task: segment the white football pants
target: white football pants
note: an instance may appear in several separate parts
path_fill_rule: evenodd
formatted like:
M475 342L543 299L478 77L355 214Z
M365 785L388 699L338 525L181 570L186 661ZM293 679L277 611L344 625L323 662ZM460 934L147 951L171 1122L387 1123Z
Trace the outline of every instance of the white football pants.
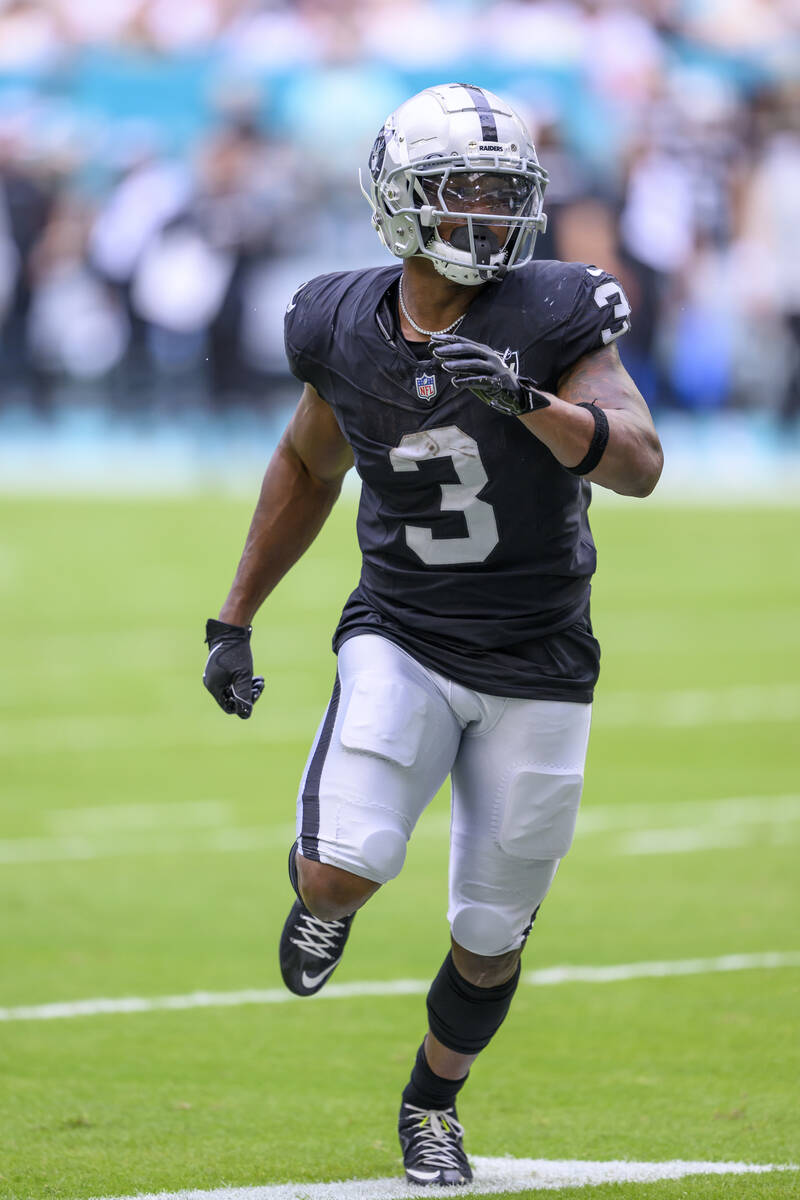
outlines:
M591 717L591 704L492 696L464 687L425 667L392 642L375 634L362 634L345 641L338 654L338 674L331 701L316 736L299 789L297 827L300 854L383 884L400 873L413 827L448 775L452 776L452 803L448 918L454 939L464 948L480 955L498 955L519 946L571 843L580 800Z

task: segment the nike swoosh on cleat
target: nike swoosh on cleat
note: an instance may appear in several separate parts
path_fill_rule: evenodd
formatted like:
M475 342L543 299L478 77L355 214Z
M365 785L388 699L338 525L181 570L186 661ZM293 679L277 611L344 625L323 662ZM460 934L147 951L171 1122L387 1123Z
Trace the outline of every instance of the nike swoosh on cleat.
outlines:
M311 988L315 986L327 976L336 966L340 960L338 959L320 973L314 976L310 976L304 971L302 975L302 983L304 987Z
M406 1174L418 1179L427 1181L437 1179L439 1176L439 1171L427 1172L418 1170L411 1168L406 1168Z

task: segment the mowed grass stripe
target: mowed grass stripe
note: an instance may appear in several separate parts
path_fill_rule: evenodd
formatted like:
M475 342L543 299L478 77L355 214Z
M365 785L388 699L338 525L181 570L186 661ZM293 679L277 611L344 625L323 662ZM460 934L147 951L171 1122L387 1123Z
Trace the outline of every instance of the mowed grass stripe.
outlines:
M530 986L550 986L574 983L596 984L621 982L637 979L688 976L741 971L800 967L800 951L773 951L756 954L727 955L713 958L644 962L602 966L555 966L522 973L521 982ZM241 1006L281 1004L301 999L281 987L277 989L248 989L224 993L198 992L172 996L103 998L0 1009L0 1022L68 1019L80 1017ZM330 983L312 999L316 1002L325 999L420 995L427 994L431 981L399 979L382 982L363 981L346 984Z

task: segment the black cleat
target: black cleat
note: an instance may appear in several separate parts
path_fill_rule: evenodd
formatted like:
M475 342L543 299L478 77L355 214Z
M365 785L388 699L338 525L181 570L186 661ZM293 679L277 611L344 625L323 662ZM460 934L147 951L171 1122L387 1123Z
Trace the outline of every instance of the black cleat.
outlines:
M455 1105L443 1111L422 1109L404 1102L401 1106L398 1124L398 1131L407 1179L410 1183L420 1186L458 1186L471 1182L473 1177L463 1146L463 1129L458 1121Z
M279 950L280 967L283 980L287 988L297 996L312 996L323 987L341 959L353 919L354 914L339 920L324 921L312 915L300 901L296 900L287 918L281 936Z

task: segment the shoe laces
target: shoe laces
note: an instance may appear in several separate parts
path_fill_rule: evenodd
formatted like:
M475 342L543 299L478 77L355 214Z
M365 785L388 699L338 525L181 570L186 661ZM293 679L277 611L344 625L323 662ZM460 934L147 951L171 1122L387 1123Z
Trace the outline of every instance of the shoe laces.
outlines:
M300 949L322 960L329 960L335 957L334 951L338 950L337 942L346 926L346 919L329 921L323 921L305 910L298 917L295 930L296 936L292 936L289 940Z
M461 1143L463 1128L454 1115L454 1109L444 1110L427 1110L405 1103L405 1111L417 1122L412 1134L413 1147L417 1155L416 1161L442 1168L450 1167L459 1169L463 1166L464 1152Z

